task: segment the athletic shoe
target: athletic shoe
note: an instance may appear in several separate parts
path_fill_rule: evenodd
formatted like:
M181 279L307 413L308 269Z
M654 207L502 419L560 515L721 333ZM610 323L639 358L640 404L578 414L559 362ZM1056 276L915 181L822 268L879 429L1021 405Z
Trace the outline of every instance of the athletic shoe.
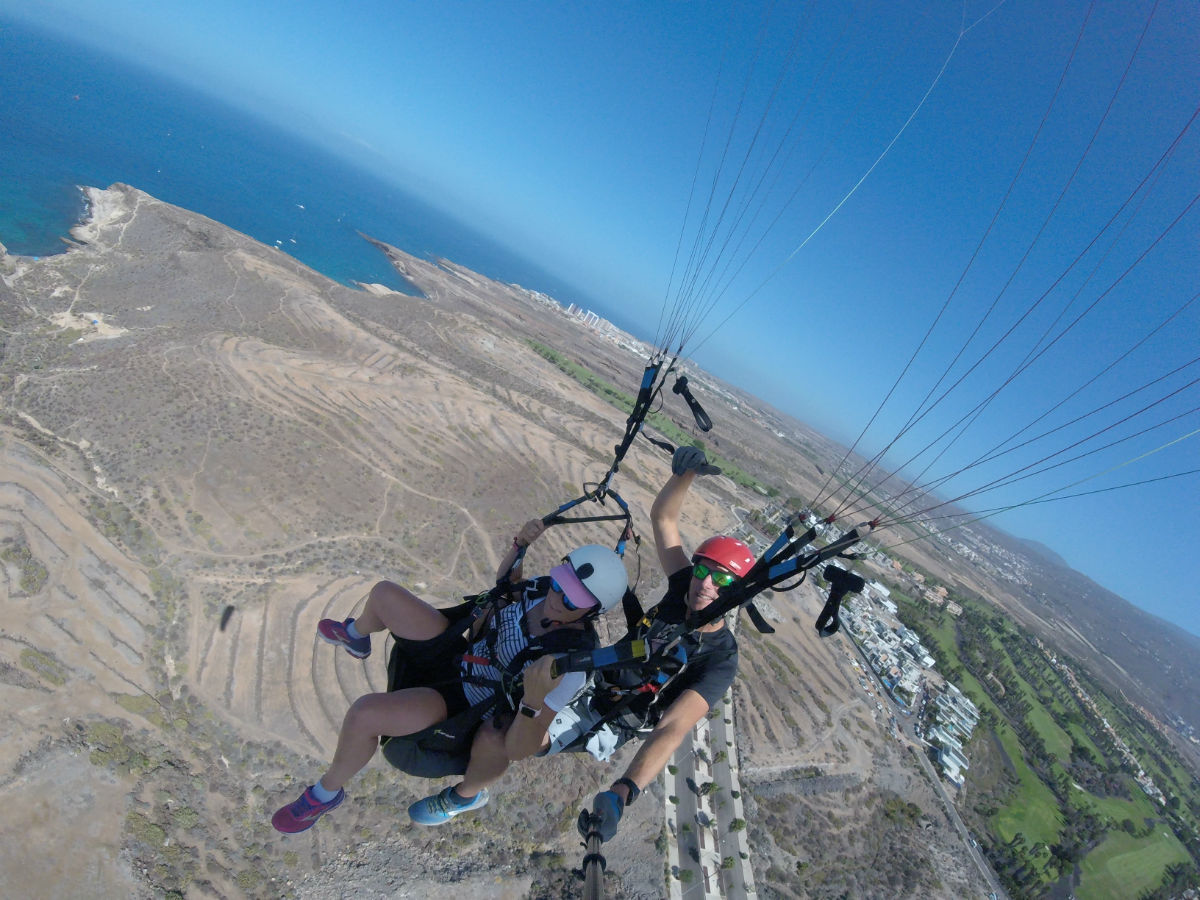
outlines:
M356 639L351 637L346 630L346 626L355 620L351 619L340 622L330 619L323 619L318 623L317 630L320 638L329 643L342 646L353 656L359 659L364 659L371 655L371 642L369 636Z
M345 798L344 789L340 789L332 800L323 803L316 798L310 787L294 802L278 810L272 818L272 825L276 830L286 834L300 833L312 827L321 816L339 806Z
M413 822L423 825L437 825L446 823L459 814L480 808L487 804L490 798L487 790L483 789L469 802L461 805L450 797L454 787L447 787L443 791L412 804L408 811Z

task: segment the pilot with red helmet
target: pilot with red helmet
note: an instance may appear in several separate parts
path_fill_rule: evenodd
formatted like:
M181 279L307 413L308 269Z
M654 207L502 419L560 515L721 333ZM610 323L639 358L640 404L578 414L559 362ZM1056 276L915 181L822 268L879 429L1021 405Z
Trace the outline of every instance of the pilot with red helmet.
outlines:
M738 670L737 642L722 617L689 633L682 639L688 665L664 687L657 704L664 710L652 732L648 735L622 776L594 799L593 812L600 816L599 831L605 842L615 834L623 811L667 764L690 731L729 690ZM719 589L745 575L756 561L749 547L740 540L722 534L708 538L689 555L684 548L679 529L679 517L684 499L696 476L720 473L697 447L686 446L674 451L671 477L658 494L650 511L658 557L668 580L667 592L655 610L655 617L668 622L681 622L689 614L710 605L717 597Z

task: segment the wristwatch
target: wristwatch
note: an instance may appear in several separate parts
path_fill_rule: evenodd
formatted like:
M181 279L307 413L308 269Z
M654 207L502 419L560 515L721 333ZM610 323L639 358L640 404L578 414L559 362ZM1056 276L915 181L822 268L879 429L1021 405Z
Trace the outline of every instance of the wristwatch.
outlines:
M519 702L519 713L531 719L536 718L543 712L543 708L540 707L536 708L528 706L523 700Z
M612 783L614 787L617 785L623 785L627 787L628 795L624 805L628 806L632 805L640 794L641 790L633 780L627 777L623 777Z

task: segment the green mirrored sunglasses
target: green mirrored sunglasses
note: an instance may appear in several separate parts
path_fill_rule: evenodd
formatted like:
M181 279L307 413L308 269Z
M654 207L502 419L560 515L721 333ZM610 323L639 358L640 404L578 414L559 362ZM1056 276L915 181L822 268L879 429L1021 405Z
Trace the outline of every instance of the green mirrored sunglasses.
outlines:
M737 579L736 575L730 572L718 571L703 563L697 562L693 568L693 575L697 580L702 580L706 577L711 576L713 583L720 588L731 584Z

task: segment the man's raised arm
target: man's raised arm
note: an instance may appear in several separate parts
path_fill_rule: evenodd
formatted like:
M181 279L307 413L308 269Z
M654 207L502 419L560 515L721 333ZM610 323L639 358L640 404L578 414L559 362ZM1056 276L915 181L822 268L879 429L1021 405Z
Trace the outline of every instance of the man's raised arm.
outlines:
M693 446L683 446L676 450L672 459L672 475L657 495L651 509L650 515L657 552L664 574L670 575L690 564L690 558L682 546L682 540L679 530L679 518L684 500L697 474L720 474L720 469L708 463L703 451Z

